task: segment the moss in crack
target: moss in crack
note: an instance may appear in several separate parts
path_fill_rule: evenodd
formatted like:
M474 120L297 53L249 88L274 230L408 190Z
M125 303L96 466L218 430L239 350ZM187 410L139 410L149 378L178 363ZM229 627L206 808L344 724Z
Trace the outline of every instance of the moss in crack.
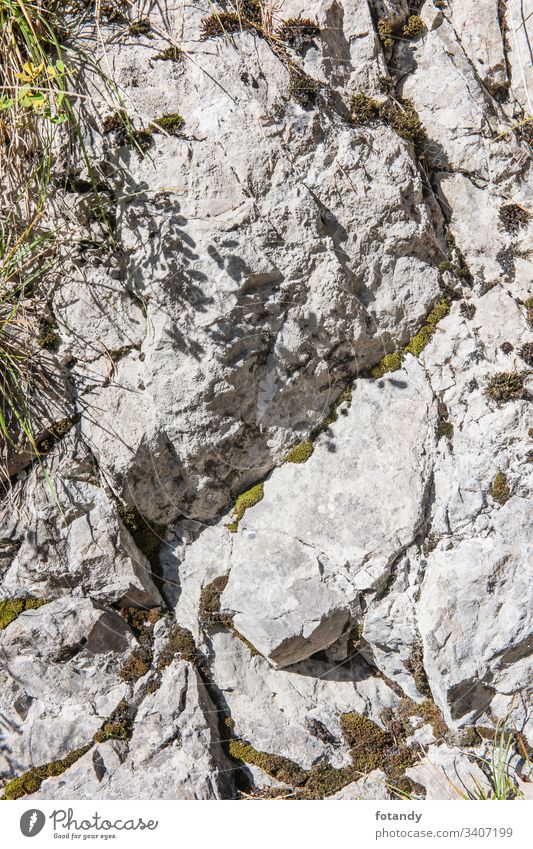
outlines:
M48 600L31 597L25 598L9 598L0 601L0 630L4 629L22 613L28 610L36 609L48 603Z
M234 515L236 518L237 522L242 519L246 510L254 506L262 500L264 495L264 489L263 482L259 482L237 496L233 510Z
M409 39L416 39L424 32L425 28L422 18L418 15L410 15L402 30L403 37Z
M437 429L437 439L445 438L451 441L453 437L454 428L452 423L445 418L444 416L440 416L438 420Z
M533 366L533 343L532 342L526 343L518 350L519 355L524 361L528 366Z
M300 464L305 462L309 459L313 452L314 448L313 442L310 440L305 440L292 448L284 458L284 462Z
M132 684L141 678L149 672L153 658L152 652L148 649L143 647L139 647L134 650L122 666L119 673L119 677L127 683Z
M178 135L183 128L185 121L183 117L178 113L165 113L155 121L154 132L157 132L160 127L170 135Z
M437 324L449 313L450 308L447 300L441 300L433 309L427 317L424 325L412 339L405 348L404 351L418 357L427 345L435 332Z
M527 396L525 386L525 378L528 373L514 372L502 372L491 376L488 381L485 391L486 395L494 401L500 406L504 403L517 400L524 400Z
M158 657L157 666L159 671L161 671L170 665L177 654L181 659L196 665L201 665L203 658L197 647L191 632L178 624L174 625L164 646Z
M384 47L388 49L394 47L393 31L391 25L387 19L379 19L377 23L377 28L379 37Z
M204 627L208 629L212 628L218 625L228 629L245 645L254 657L260 654L258 650L235 628L233 621L233 615L228 612L221 612L221 606L220 597L226 586L230 576L218 576L211 582L202 588L199 604L199 620Z
M401 137L413 143L418 154L421 155L422 149L428 144L428 136L412 102L406 99L397 101L387 100L380 101L370 97L363 92L359 92L352 98L351 107L352 121L356 124L363 124L378 120L388 125Z
M220 624L230 627L233 625L232 618L229 614L222 614L220 598L229 580L229 575L224 575L216 578L208 584L203 587L200 595L199 608L199 619L202 624L208 628Z
M465 301L461 301L460 307L460 312L462 316L468 320L472 320L476 312L476 308L475 304Z
M131 23L128 29L128 33L132 36L138 36L147 35L151 34L152 25L149 19L145 17L142 17L137 20Z
M42 456L50 452L56 443L71 430L71 429L79 420L79 416L73 416L73 417L63 419L50 426L46 436L38 442L38 446L39 454Z
M312 108L315 104L319 91L319 83L308 75L292 64L289 66L290 80L290 95L295 100L303 107L307 109Z
M533 298L529 298L523 303L526 308L526 319L529 325L533 328Z
M375 769L384 769L387 751L394 745L394 739L390 733L382 729L367 717L354 712L341 715L340 722L343 735L350 748L350 755L355 769L365 775Z
M320 28L316 20L304 18L289 18L283 22L276 34L279 39L296 51L301 51L305 48L313 44L314 40L320 35Z
M4 787L2 799L6 800L15 800L36 792L40 789L41 785L47 778L59 776L63 773L86 753L93 746L92 742L69 753L65 758L50 762L40 766L32 768L22 775L13 779Z
M158 560L157 556L162 543L166 530L165 526L159 525L148 520L134 507L130 505L118 504L118 511L123 523L130 533L139 550L143 552L152 565Z
M240 13L232 12L217 11L203 19L201 23L201 30L200 39L205 40L210 38L253 29L260 32L261 18L261 7L259 3L255 4L249 0L241 5Z
M403 358L401 352L394 352L384 356L377 366L371 369L370 373L372 378L381 378L384 374L395 371L401 368Z
M145 153L153 146L154 142L152 135L152 130L143 128L137 130L133 129L130 133L130 140L133 145L137 147L140 152Z
M423 648L421 643L417 642L412 647L409 657L404 663L406 670L411 674L419 693L423 696L432 696L423 662Z
M489 495L500 504L503 505L508 501L511 494L506 475L499 471L495 476L489 489Z
M94 734L93 740L97 742L104 742L111 739L128 740L131 738L133 729L132 709L123 699L117 706L109 717L103 724L100 730Z
M499 219L501 228L512 235L517 235L522 228L526 227L529 222L530 216L528 212L522 207L516 204L504 204L499 211Z
M420 704L405 696L394 709L387 709L383 711L383 720L396 739L405 739L413 733L413 726L410 722L411 718L418 717L431 725L434 734L437 739L442 739L449 731L440 710L430 697Z
M307 772L288 758L263 752L256 749L249 743L232 735L227 744L228 755L235 760L239 762L256 766L272 777L293 787L299 787L306 783Z
M37 339L38 345L42 348L53 351L57 349L61 341L56 321L50 318L43 318L39 323L39 327Z
M183 53L178 46L171 45L155 55L154 60L168 61L177 62L181 62L183 59Z

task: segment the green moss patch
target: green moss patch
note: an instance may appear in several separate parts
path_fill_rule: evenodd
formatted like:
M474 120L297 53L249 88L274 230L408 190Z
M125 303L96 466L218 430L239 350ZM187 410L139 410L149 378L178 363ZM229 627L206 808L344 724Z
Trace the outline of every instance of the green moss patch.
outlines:
M370 373L372 378L381 378L384 374L395 371L401 368L403 356L400 352L394 352L384 356L377 366L371 369Z
M11 598L0 601L0 630L4 629L22 613L28 610L36 609L48 603L48 600L30 597L26 598Z
M185 121L183 117L178 113L165 113L156 120L154 131L157 132L158 129L161 128L171 135L178 135L183 128Z
M511 494L506 475L501 472L497 472L489 490L489 495L500 504L503 505L508 501Z
M132 720L133 711L123 699L117 706L110 716L103 724L100 730L94 734L93 740L97 742L104 742L111 739L128 740L131 738L133 729L133 718Z
M437 324L448 314L450 309L449 305L446 300L441 300L433 309L427 317L424 325L413 338L404 349L406 353L410 353L418 357L427 345L435 332Z
M159 656L157 666L160 671L169 666L177 654L182 660L198 665L202 660L202 656L198 649L191 633L188 629L176 624L173 627L164 647Z
M363 92L359 92L352 98L351 107L352 120L354 124L364 124L374 121L380 121L388 125L401 137L413 143L417 151L420 155L423 149L427 145L428 139L425 129L412 102L406 99L401 101L393 100L378 100L370 97Z
M380 19L377 23L378 34L382 43L385 48L391 48L394 46L393 31L392 27L387 19Z
M153 59L157 60L179 62L183 60L183 53L178 46L169 46L162 51L156 54Z
M366 774L375 769L383 769L385 765L386 753L394 744L394 739L390 733L382 729L367 717L354 712L341 715L341 727L343 735L350 748L350 754L354 766L361 774Z
M290 96L306 109L311 108L315 105L316 99L319 92L319 83L294 65L289 65L290 77Z
M256 766L272 777L291 786L300 786L306 782L306 772L294 762L287 758L258 751L250 744L242 740L235 738L229 741L228 749L231 757L238 761Z
M263 482L259 482L240 494L236 499L233 511L237 521L240 521L243 517L246 510L254 506L262 500L264 496L264 489Z
M440 416L438 421L437 428L437 439L445 438L451 441L453 437L454 428L453 424L449 421L443 416Z
M524 400L527 396L525 388L525 379L528 373L514 372L502 372L494 375L489 378L485 391L488 397L495 401L500 406L504 403L517 400Z
M166 530L165 526L160 525L151 522L142 515L135 507L128 505L118 504L118 511L123 523L130 533L135 543L141 552L143 552L152 565L158 560L157 556L162 543Z
M288 453L284 459L284 462L301 464L299 463L304 463L309 459L313 452L314 448L313 442L310 440L306 440L293 447Z
M153 653L149 650L141 647L135 649L123 665L119 673L120 678L127 683L133 684L149 672L153 657Z
M129 25L128 33L133 36L138 36L147 35L151 34L151 29L152 29L150 20L147 18L140 18Z
M404 664L406 669L412 676L418 691L423 696L431 696L431 692L423 661L423 648L421 643L416 643L412 648L409 658Z
M201 23L201 39L206 40L213 37L218 37L227 34L240 32L246 30L254 30L261 31L261 5L253 0L247 0L240 5L240 14L233 12L218 11L204 18Z
M523 344L518 352L520 356L528 366L533 366L533 342Z
M45 779L52 777L59 776L78 760L94 745L90 743L85 746L79 748L68 754L65 758L48 763L44 765L32 768L22 775L10 781L4 788L2 798L5 800L15 800L37 792Z
M290 18L283 22L277 33L277 37L291 47L294 51L300 51L313 42L320 34L320 28L316 20L304 18Z
M424 32L425 28L422 18L418 15L410 15L402 31L403 38L414 39L419 37Z
M199 605L199 618L201 623L207 627L211 627L215 625L220 624L232 626L232 619L227 615L221 614L221 604L220 599L230 577L226 575L217 577L211 582L202 588Z

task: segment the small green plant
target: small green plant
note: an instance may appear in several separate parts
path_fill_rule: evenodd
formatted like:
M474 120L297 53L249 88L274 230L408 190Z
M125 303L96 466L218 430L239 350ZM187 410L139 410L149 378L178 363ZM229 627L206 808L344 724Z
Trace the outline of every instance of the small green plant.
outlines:
M491 376L488 381L485 391L488 397L495 401L500 406L504 403L517 400L522 400L526 398L525 380L526 374L518 372L502 372Z
M152 26L150 20L147 18L139 18L139 19L131 23L129 27L128 26L128 31L131 36L138 36L147 35L151 34Z
M525 362L528 366L533 366L533 344L531 341L530 343L526 343L520 348L518 352L520 356Z
M316 81L296 67L291 65L290 68L290 95L302 106L307 109L314 107L319 90L319 85Z
M320 28L315 20L304 18L289 18L281 25L276 34L279 39L287 44L295 51L300 51L313 42L320 34Z
M489 495L500 504L503 505L507 502L510 496L510 488L505 474L501 472L498 472L493 481L489 490Z
M111 739L127 740L131 738L133 727L132 717L133 711L123 699L105 721L100 729L94 734L93 739L96 742L104 742Z
M175 62L181 62L183 59L183 53L179 47L175 46L169 46L155 55L154 60L170 61Z
M264 496L264 490L263 483L259 482L242 493L237 498L233 510L234 515L239 522L243 517L246 510L254 506L262 500Z
M394 46L393 31L391 26L387 19L380 19L377 24L377 28L380 39L382 43L385 48L391 48Z
M201 23L201 39L206 40L213 37L223 36L232 33L240 32L246 30L260 30L261 20L261 7L259 3L254 3L253 0L247 0L249 1L241 4L238 12L216 11L212 14L204 18Z
M4 629L22 613L28 610L35 610L49 602L45 599L40 599L29 597L27 598L11 598L0 601L0 630Z
M356 124L363 124L379 120L391 127L399 136L412 143L420 154L428 141L427 134L412 102L406 99L400 101L380 100L370 97L362 91L352 97L351 110L352 121Z
M171 135L179 135L185 123L184 118L178 113L165 113L154 122L154 132L161 128Z
M301 464L299 463L305 463L313 453L314 447L312 440L306 440L293 447L284 458L284 462Z
M427 345L434 334L438 323L448 314L450 309L449 305L446 300L441 300L433 309L426 318L426 322L423 326L404 349L406 353L410 353L418 357Z
M393 352L393 353L385 355L378 364L378 365L372 368L370 372L372 378L380 378L386 373L395 371L401 368L403 358L401 352Z
M437 439L445 438L451 441L453 437L454 428L452 423L448 421L445 417L441 416L438 421L437 430Z
M4 788L2 799L7 800L15 800L30 794L36 793L40 788L42 783L48 778L58 776L64 772L78 760L94 745L90 743L85 746L78 748L62 759L32 768L21 776L11 780Z
M483 770L489 777L490 786L486 788L474 779L474 790L466 790L458 788L453 785L460 798L465 800L494 801L516 800L523 799L523 794L511 772L510 762L515 744L515 735L508 728L508 718L499 723L493 736L493 743L492 750L488 758L478 756L477 759L481 765Z
M423 21L419 15L411 15L403 28L402 33L403 36L408 39L414 39L420 36L423 32L425 28Z

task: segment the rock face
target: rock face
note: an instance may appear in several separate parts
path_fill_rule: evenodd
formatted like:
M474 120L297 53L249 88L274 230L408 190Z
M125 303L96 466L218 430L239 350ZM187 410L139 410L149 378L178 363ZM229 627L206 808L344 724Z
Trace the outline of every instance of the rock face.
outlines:
M410 357L405 368L379 380L357 382L349 410L341 407L339 421L318 439L313 454L305 464L287 463L264 484L264 499L243 517L232 547L229 582L222 596L221 607L233 613L235 628L276 665L287 666L330 646L347 630L352 612L356 620L358 597L383 585L397 556L412 542L423 523L435 443L436 407L430 388L417 361Z
M527 51L533 18L515 4L459 2L409 4L403 0L313 0L304 11L317 25L281 30L282 23L305 13L299 4L286 0L274 23L253 2L221 33L210 4L145 3L149 32L137 32L135 8L121 22L100 20L106 66L122 92L127 121L89 67L83 70L87 100L76 106L92 174L81 151L57 150L53 197L42 221L65 236L48 299L60 342L48 361L54 401L35 395L42 459L11 449L5 467L12 477L0 503L1 786L6 798L189 799L272 798L390 798L394 787L417 798L454 798L457 774L468 793L490 785L491 738L518 733L532 745L533 591L531 525L533 346L531 126L531 64ZM509 757L516 788L529 786L512 736ZM98 59L102 43L87 21L81 34Z

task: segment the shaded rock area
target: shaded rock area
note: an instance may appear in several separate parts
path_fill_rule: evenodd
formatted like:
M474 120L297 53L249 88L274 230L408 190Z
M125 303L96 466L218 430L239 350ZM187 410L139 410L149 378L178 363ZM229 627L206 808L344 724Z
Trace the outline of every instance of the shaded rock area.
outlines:
M286 0L270 28L263 3L242 3L241 26L221 31L209 3L147 2L100 21L101 41L88 18L79 34L105 64L121 91L127 124L97 76L85 67L81 79L88 98L79 126L108 216L94 214L87 161L76 143L68 155L58 146L50 224L65 234L51 303L59 337L50 369L62 389L39 419L49 439L38 463L23 452L9 458L10 482L0 502L0 787L6 798L59 799L415 798L448 799L491 790L491 759L503 733L509 741L507 767L517 787L530 784L526 757L533 746L533 556L531 526L533 351L531 57L526 48L533 21L498 0L407 3L399 0L311 0L304 13L317 24L280 36L282 22L303 15L301 4ZM142 13L148 32L128 29ZM236 12L231 2L215 5L220 13Z

